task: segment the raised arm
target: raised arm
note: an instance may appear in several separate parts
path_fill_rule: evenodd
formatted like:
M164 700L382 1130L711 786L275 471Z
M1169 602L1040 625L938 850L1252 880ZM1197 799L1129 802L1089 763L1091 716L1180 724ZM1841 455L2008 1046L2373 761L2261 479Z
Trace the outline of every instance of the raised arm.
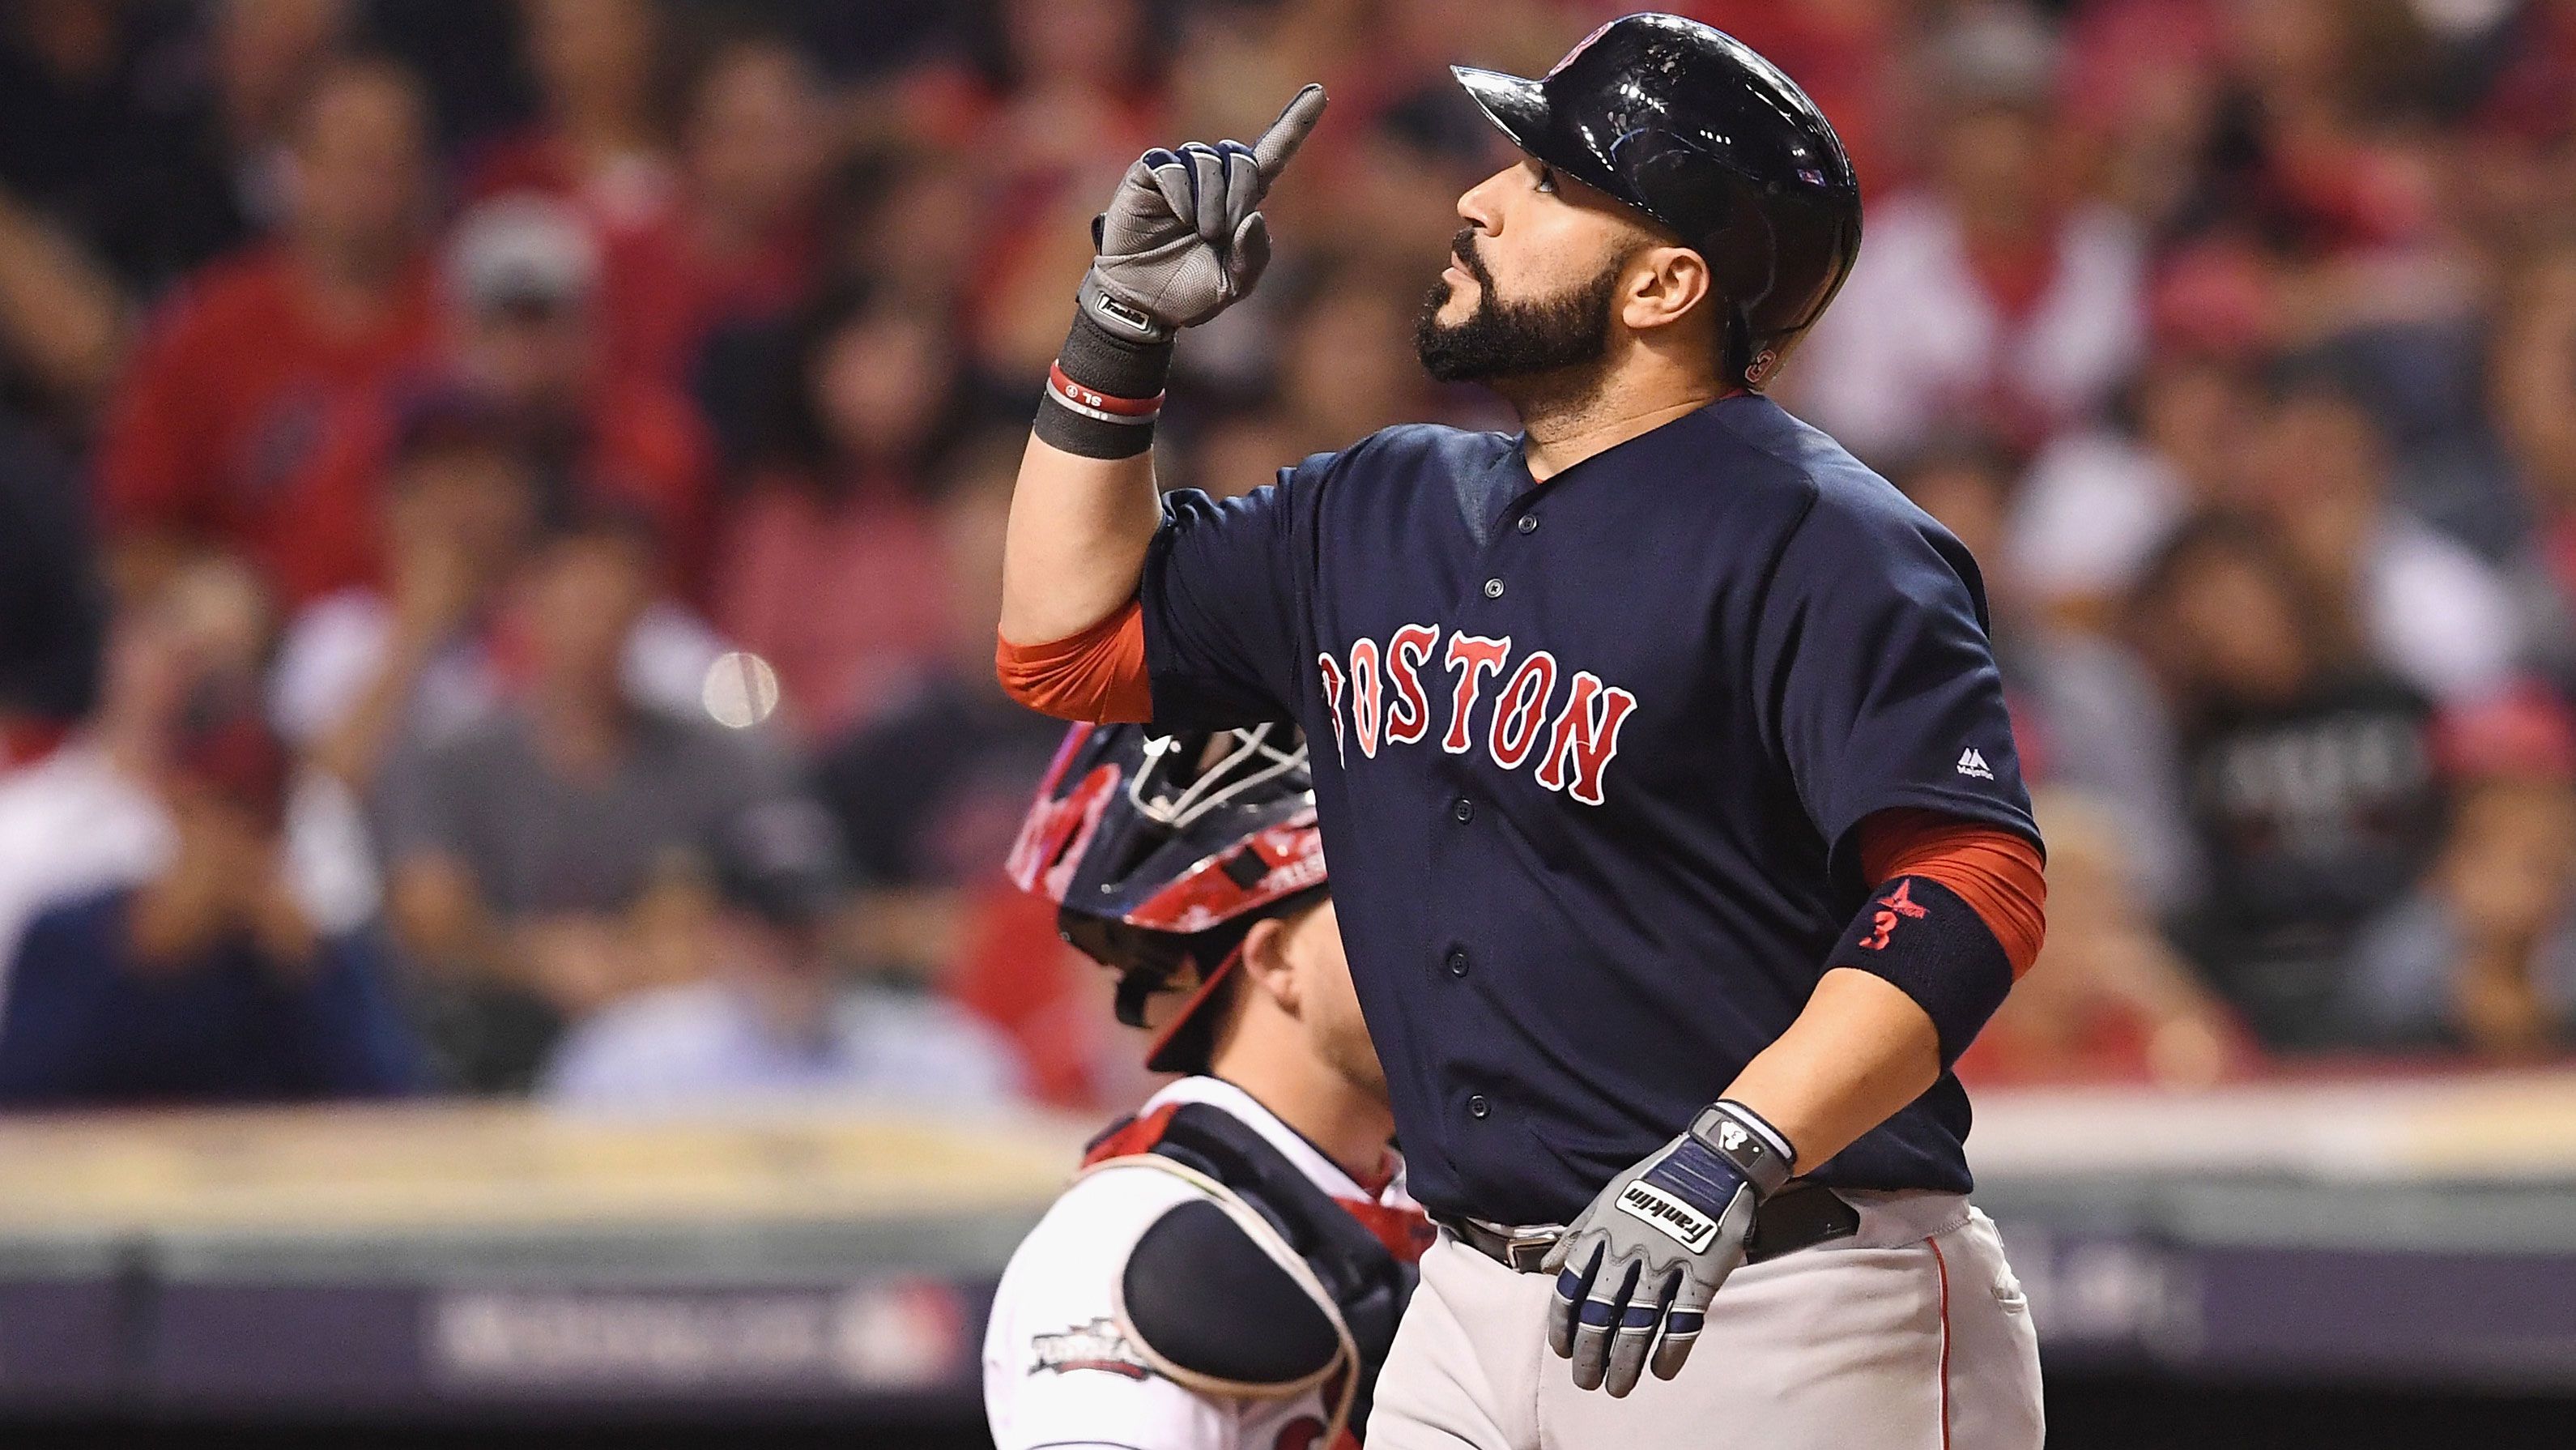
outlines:
M1271 242L1257 205L1316 124L1326 102L1321 86L1304 87L1253 146L1228 141L1148 152L1131 167L1094 229L1099 253L1079 292L1077 318L1050 377L1018 479L1007 531L1001 633L1004 680L1025 697L1026 681L1013 679L1014 651L1073 639L1109 621L1133 598L1160 514L1149 452L1177 329L1206 321L1251 291L1268 261Z

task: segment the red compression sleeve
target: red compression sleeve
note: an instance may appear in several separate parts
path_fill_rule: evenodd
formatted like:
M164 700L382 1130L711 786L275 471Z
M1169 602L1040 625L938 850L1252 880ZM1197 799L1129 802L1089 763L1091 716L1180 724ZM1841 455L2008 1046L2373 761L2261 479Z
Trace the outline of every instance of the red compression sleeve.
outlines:
M1145 723L1153 717L1140 604L1133 602L1077 635L1043 644L1017 645L997 637L996 673L1006 692L1018 702L1056 718L1097 723Z
M1878 812L1861 823L1859 842L1864 875L1873 884L1912 874L1941 883L1967 903L2002 945L2016 979L2027 972L2039 953L2045 934L2046 887L2041 857L2031 841L2011 831L1930 810L1905 808Z

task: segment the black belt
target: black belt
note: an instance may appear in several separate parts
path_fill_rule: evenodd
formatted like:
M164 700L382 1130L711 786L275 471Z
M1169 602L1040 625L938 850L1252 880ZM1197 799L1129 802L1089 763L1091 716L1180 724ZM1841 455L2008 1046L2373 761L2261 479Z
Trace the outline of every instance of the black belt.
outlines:
M1746 1263L1756 1263L1859 1232L1860 1218L1858 1210L1822 1184L1790 1184L1758 1206L1746 1244ZM1457 1240L1518 1272L1539 1272L1545 1256L1566 1230L1556 1225L1512 1228L1460 1216L1433 1215Z

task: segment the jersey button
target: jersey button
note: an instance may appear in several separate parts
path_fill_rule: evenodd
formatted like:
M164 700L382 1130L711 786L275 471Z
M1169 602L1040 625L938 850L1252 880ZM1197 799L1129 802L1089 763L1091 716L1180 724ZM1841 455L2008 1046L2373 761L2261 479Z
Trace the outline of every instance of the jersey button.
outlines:
M1518 520L1516 526L1518 532L1525 535L1533 533L1539 528L1539 520L1533 515L1524 514Z
M1473 1094L1466 1101L1467 1110L1471 1117L1481 1120L1487 1118L1491 1111L1491 1106L1487 1098L1480 1094Z
M1446 955L1444 962L1447 972L1454 978L1463 978L1468 974L1470 965L1468 952L1462 948L1452 948Z
M1503 581L1498 578L1490 578L1483 584L1483 593L1489 600L1501 597L1506 590Z
M1475 811L1474 802L1464 797L1460 797L1453 802L1452 813L1455 820L1463 824L1472 821Z

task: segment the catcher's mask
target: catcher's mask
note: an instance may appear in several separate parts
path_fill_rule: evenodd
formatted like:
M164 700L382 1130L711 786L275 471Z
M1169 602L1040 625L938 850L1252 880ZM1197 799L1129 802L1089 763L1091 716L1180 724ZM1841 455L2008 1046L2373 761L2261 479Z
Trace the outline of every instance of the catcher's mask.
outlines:
M1214 1014L1203 1011L1230 977L1244 936L1261 917L1285 914L1321 893L1326 879L1306 746L1287 725L1157 737L1134 725L1074 726L1050 767L1006 864L1012 881L1057 903L1063 939L1120 973L1115 1005L1120 1021L1142 1028L1148 999L1159 991L1190 990L1190 998L1148 1047L1147 1066L1159 1071L1204 1071L1213 1045Z

